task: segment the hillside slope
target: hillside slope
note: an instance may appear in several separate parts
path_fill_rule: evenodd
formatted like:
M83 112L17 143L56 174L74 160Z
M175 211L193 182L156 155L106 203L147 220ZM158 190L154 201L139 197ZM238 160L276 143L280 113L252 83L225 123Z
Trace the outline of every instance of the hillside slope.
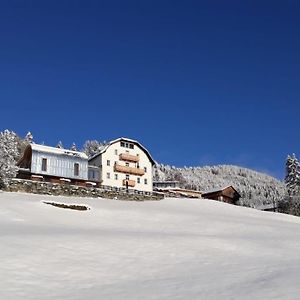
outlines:
M298 254L300 246L300 219L292 216L268 213L209 200L171 199L149 202L131 202L101 199L71 198L0 192L0 245L1 261L0 284L0 299L18 300L55 299L73 300L86 299L92 300L105 299L113 300L195 299L219 300L226 299L299 299L300 258ZM88 205L91 209L83 212L63 209L44 204L43 201L84 204Z
M285 193L285 186L283 183L271 176L245 168L229 165L208 166L200 167L178 168L160 164L156 164L154 171L154 180L162 181L163 180L176 180L180 181L183 187L206 191L230 185L232 185L238 190L242 197L239 204L244 206L255 207L259 207L265 204L272 204L280 199L282 199Z

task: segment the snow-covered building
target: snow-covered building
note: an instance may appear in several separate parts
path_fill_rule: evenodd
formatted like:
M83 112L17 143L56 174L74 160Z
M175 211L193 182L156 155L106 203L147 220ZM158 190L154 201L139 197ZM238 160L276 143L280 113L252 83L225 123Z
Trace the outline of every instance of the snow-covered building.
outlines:
M88 178L88 158L86 154L81 152L35 144L29 144L25 149L23 155L17 163L19 169L18 178L38 180L41 181L47 181L57 183L69 183L79 185L84 185Z
M180 187L180 182L178 181L153 181L153 188L161 189L178 188Z
M221 188L208 191L202 193L202 197L208 199L216 200L228 203L234 204L239 200L241 196L238 192L233 186L229 185L230 186L223 187Z
M93 156L89 161L89 169L88 176L89 180L98 182L103 186L131 189L148 192L152 192L152 168L155 163L148 150L137 141L126 138L119 138L112 141L101 149L100 152Z

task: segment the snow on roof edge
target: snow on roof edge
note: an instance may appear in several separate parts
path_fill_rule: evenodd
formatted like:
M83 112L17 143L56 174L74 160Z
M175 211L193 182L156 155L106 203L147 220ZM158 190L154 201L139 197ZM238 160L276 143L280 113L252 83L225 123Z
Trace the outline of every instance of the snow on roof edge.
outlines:
M237 193L238 191L231 185L226 185L228 186L224 186L220 188L216 188L208 191L203 191L202 195L213 193L221 191L227 188L232 187Z
M83 159L88 159L88 156L83 152L76 151L60 148L59 148L48 146L37 144L30 144L29 146L31 147L32 151L42 152L55 154L72 156L75 157L79 157Z
M155 162L150 153L142 144L135 140L123 137L121 137L111 141L106 145L97 153L90 158L89 161L93 159L99 155L105 152L106 152L107 148L113 144L115 143L123 140L126 141L136 144L141 148L142 148L149 158L153 166L155 163Z

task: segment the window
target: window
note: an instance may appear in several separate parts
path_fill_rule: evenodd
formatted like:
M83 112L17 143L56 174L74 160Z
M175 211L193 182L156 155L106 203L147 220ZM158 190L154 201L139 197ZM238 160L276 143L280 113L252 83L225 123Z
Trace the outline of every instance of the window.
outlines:
M118 151L119 150L115 149L115 155L118 155Z
M110 174L111 173L107 172L107 177L106 175L107 179L110 179Z
M129 167L129 163L127 162L124 164L128 167Z
M42 158L42 171L46 172L47 170L47 159L46 158Z
M79 163L74 163L74 176L79 176Z
M126 142L122 142L120 143L121 147L123 147L133 149L134 149L134 144Z
M118 174L115 174L114 178L115 176L115 180L118 180Z
M126 175L126 180L129 180L129 175Z
M147 167L144 167L145 174L147 171Z
M137 178L137 183L140 183L140 177Z
M90 173L90 178L94 179L95 177L95 173L92 169L89 173Z
M147 185L147 179L145 177L144 182L144 184Z
M107 166L110 166L110 160L107 160Z

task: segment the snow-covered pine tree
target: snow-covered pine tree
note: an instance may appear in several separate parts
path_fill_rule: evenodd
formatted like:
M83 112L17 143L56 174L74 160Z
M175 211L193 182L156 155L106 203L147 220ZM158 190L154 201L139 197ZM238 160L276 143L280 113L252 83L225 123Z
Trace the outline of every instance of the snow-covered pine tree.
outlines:
M100 150L105 144L105 142L103 142L103 143L96 140L88 140L84 143L82 151L83 152L89 157L91 157L93 156L100 151Z
M24 139L25 142L30 143L34 143L33 138L33 136L31 132L29 130Z
M295 155L294 153L291 157L289 154L286 160L286 173L285 182L289 196L295 194L300 187L300 165L298 160Z
M13 131L5 130L6 131L0 133L0 188L6 185L9 179L15 177L18 169L16 166L16 160L19 156L18 145L19 138L18 137Z
M73 142L72 146L71 146L70 150L75 151L77 151L77 147L75 143Z
M62 143L60 140L56 146L56 148L64 149L62 148L64 148Z
M34 143L33 138L33 137L30 131L28 131L28 132L24 138L23 139L18 137L17 136L18 142L18 149L19 153L23 153L25 149L28 145L28 144L33 143Z

